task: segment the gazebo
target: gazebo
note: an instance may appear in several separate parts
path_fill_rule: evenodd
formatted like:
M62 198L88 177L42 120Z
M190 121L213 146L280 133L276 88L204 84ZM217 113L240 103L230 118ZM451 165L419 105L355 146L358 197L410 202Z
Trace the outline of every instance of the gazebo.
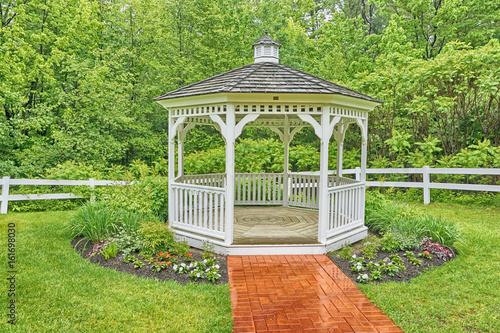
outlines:
M254 63L240 67L169 92L154 99L169 111L169 155L169 224L179 237L184 238L191 246L201 247L204 242L212 243L217 252L227 254L318 254L337 249L366 237L367 229L364 224L365 182L366 178L368 115L381 101L304 72L279 64L279 50L281 45L269 37L265 36L254 44ZM317 232L311 242L287 242L282 232L269 231L267 237L277 241L264 244L234 242L235 222L235 206L258 206L262 207L279 206L293 210L292 215L314 212L313 220L317 220ZM268 174L235 173L235 141L241 134L244 127L266 127L277 133L284 146L284 172ZM183 144L186 134L196 125L214 126L221 134L225 141L225 173L217 174L183 175ZM320 142L320 173L298 173L289 171L289 145L296 133L304 127L312 127ZM358 180L342 177L342 162L344 138L350 124L356 124L361 129L361 174ZM328 172L328 155L329 143L332 135L337 144L337 172ZM269 220L273 220L273 210L266 209ZM177 175L174 169L177 162Z

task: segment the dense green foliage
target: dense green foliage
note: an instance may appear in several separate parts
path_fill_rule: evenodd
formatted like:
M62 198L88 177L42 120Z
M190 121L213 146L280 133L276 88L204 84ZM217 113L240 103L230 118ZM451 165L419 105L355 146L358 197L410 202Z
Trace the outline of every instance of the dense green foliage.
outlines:
M252 62L252 45L268 28L272 37L282 44L281 63L300 69L364 92L385 102L370 117L370 161L386 160L395 165L404 164L399 158L412 158L412 164L427 163L428 158L450 158L469 146L487 142L493 147L499 145L500 56L499 1L467 0L422 1L294 0L237 1L233 0L114 1L76 0L31 0L0 2L0 176L25 177L42 177L48 169L69 161L84 163L103 174L139 159L150 164L166 155L166 111L154 102L152 98L173 89ZM224 141L213 128L195 127L186 138L186 154L221 147ZM319 147L313 131L304 130L297 134L292 145L302 147ZM277 138L270 130L245 130L242 139ZM349 129L345 152L359 148L359 129ZM241 168L272 168L274 161L267 159L253 164L242 164ZM301 151L297 160L315 153L298 147L294 152ZM314 168L314 161L305 165L291 164L298 169Z

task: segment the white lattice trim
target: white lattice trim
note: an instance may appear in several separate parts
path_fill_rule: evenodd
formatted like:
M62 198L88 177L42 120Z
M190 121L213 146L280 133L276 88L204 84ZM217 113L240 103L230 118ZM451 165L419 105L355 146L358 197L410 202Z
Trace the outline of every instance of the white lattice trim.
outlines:
M251 113L293 113L316 114L322 114L322 105L291 104L268 104L257 103L255 104L235 104L235 111L237 114L246 113L244 114Z
M347 117L348 118L360 118L364 119L368 117L368 112L364 111L361 111L350 109L335 107L331 106L333 107L330 107L330 113L331 115Z
M212 105L192 107L173 108L169 108L172 117L189 116L209 115L214 114L225 114L227 111L227 104L219 104L217 105Z

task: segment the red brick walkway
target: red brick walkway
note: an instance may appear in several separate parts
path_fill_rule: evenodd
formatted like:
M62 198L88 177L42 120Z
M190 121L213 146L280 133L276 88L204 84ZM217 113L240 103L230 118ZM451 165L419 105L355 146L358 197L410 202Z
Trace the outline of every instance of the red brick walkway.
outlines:
M228 264L234 324L234 332L403 332L394 323L366 298L352 282L324 255L272 255L268 256L228 256Z

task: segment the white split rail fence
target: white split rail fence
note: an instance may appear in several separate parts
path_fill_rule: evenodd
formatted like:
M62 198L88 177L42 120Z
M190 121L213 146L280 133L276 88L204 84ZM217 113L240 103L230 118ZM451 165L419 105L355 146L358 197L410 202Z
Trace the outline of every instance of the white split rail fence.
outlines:
M72 199L83 198L72 193L61 193L39 194L9 194L10 186L20 185L51 186L88 186L93 189L96 186L102 186L122 184L121 185L129 184L129 182L123 181L97 180L92 179L86 180L61 180L39 179L12 179L9 177L3 177L0 181L1 187L2 189L0 197L1 204L0 207L0 214L6 214L8 210L8 201L40 200L61 199Z
M467 184L459 183L445 183L431 182L431 174L454 175L487 175L496 176L500 175L500 168L433 168L425 166L421 168L398 168L378 169L374 168L365 170L367 174L411 174L422 175L422 182L377 181L366 181L366 186L381 187L423 188L423 197L424 204L430 204L430 189L466 190L471 191L500 192L500 185ZM359 167L355 169L347 169L343 170L343 174L355 174L358 181L361 176L361 170Z

